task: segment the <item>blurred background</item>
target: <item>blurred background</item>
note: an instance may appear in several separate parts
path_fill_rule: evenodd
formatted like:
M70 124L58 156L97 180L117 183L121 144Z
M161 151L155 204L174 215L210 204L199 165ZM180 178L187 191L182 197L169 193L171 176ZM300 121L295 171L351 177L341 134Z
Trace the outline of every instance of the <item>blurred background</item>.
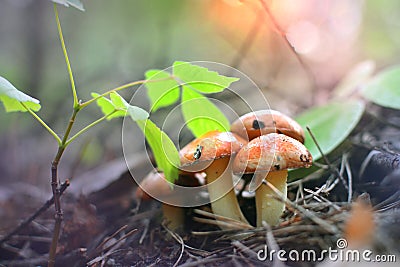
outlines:
M400 56L400 2L396 0L373 1L351 0L285 0L265 1L272 16L261 6L259 0L141 0L132 1L82 0L86 11L82 12L74 8L58 7L61 22L79 96L82 100L87 100L92 92L102 92L122 84L144 78L144 72L149 69L170 67L175 60L192 61L198 60L220 62L236 68L250 77L261 88L271 107L291 115L297 114L310 106L325 103L340 80L357 64L366 60L372 60L378 69L398 63ZM52 4L47 0L1 0L0 5L0 75L12 82L18 89L40 100L43 108L37 113L59 133L63 132L70 115L72 103L69 79L58 36ZM41 196L45 199L50 191L50 163L56 152L56 141L28 114L18 113L6 114L1 107L0 116L0 184L7 187L1 187L0 198L7 198L16 187L35 197ZM121 141L121 120L114 120L92 130L68 149L60 165L60 180L68 178L122 156ZM98 107L94 106L79 114L75 131L101 116ZM167 111L160 110L158 122ZM254 92L250 89L242 91L250 96ZM128 99L133 90L123 93Z

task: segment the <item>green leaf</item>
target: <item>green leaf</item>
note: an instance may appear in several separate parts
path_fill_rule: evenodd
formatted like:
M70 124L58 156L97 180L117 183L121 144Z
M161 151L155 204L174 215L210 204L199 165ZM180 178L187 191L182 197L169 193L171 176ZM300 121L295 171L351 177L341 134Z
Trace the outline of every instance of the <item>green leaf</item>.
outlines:
M179 85L176 80L171 78L171 74L167 72L159 70L150 70L145 73L146 80L166 79L161 81L155 82L151 82L145 83L146 88L148 89L147 92L150 102L151 107L150 110L155 111L160 108L169 106L173 104L178 101L179 97Z
M115 92L111 92L110 94L110 98L112 103L116 109L126 110L130 105L126 102L124 98L117 93Z
M336 97L345 97L349 96L371 77L375 69L375 61L368 60L359 63L346 74L345 76L334 89L333 92Z
M184 85L183 90L181 108L183 116L188 127L196 137L198 137L212 130L228 131L230 126L229 122L223 113L207 98L193 90L185 86Z
M128 105L127 111L130 116L134 121L138 121L145 120L149 118L149 113L143 109L139 107L135 106Z
M381 106L396 109L400 109L400 66L396 66L385 70L376 75L371 81L367 83L362 92L363 96L372 102Z
M115 111L117 111L111 115L107 117L107 120L111 120L113 118L126 116L128 113L134 121L140 120L144 120L149 117L149 113L141 108L133 106L126 102L124 98L115 92L110 92L110 100L103 96L97 100L97 104L101 109L104 115L107 115ZM97 97L100 95L96 93L92 93L92 97Z
M52 2L63 5L67 7L71 6L76 8L81 11L85 11L83 5L80 0L51 0Z
M147 141L154 155L156 163L158 168L163 171L167 180L172 183L178 179L178 167L180 163L180 159L179 154L175 146L169 137L162 131L150 120L146 119L147 120L136 120L137 124L144 134Z
M364 106L363 102L354 100L355 101L332 102L323 106L312 108L296 118L296 121L305 129L308 125L325 155L331 152L345 140L358 123L364 111ZM321 155L308 132L306 131L305 145L310 151L315 161L321 157Z
M4 78L0 76L0 100L3 104L5 108L6 112L20 111L24 112L27 111L21 104L20 102L25 103L23 104L32 110L36 111L40 110L41 106L39 100L36 99L20 91L13 86L9 81Z
M173 65L173 72L174 76L178 78L182 81L184 85L188 86L202 93L215 93L220 92L227 88L234 82L239 80L239 78L223 76L214 71L211 71L204 67L197 66L186 62L176 61Z
M101 110L104 115L108 115L118 109L113 102L105 97L101 97L96 100L97 105L101 108ZM110 120L114 118L120 117L124 117L126 114L126 108L124 108L120 110L107 117L107 120ZM101 96L100 95L96 93L91 93L92 97L95 98L99 96Z

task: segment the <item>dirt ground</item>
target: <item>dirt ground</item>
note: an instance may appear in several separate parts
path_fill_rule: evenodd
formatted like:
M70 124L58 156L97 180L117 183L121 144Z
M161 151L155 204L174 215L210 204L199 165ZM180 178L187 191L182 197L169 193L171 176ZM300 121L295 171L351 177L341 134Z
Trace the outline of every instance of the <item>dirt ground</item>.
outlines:
M359 125L341 147L329 155L330 165L320 159L315 172L295 181L289 182L289 198L280 225L272 228L266 227L247 229L220 230L214 223L213 217L194 210L209 211L209 206L186 209L185 230L178 234L170 233L163 224L160 205L157 201L139 202L134 198L135 184L127 171L113 164L102 166L120 177L111 183L103 185L87 194L77 194L74 190L75 179L62 195L64 218L55 266L260 266L326 266L327 262L315 260L278 262L275 255L275 262L260 259L260 251L267 245L269 249L300 252L311 249L317 253L329 249L340 249L339 239L344 238L349 248L361 250L370 249L374 255L394 255L399 262L400 248L400 112L387 109L378 109L377 118L365 114ZM54 225L54 211L53 206L12 236L4 239L20 222L30 216L46 202L43 198L35 195L32 186L21 184L17 187L0 186L0 211L1 229L0 266L45 266ZM239 196L241 208L251 223L255 220L254 198ZM90 178L101 180L101 176L110 173L106 171L92 172L81 175ZM332 262L330 266L356 266L353 262ZM197 218L207 219L208 223L200 222ZM376 264L363 262L363 266Z

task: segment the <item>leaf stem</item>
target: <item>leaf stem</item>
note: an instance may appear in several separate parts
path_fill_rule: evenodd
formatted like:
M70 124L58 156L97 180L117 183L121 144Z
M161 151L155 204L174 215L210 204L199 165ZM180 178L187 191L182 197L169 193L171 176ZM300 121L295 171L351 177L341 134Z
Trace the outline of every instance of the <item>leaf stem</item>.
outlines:
M73 96L73 105L74 109L79 108L79 103L76 89L72 71L71 67L66 48L64 40L60 22L56 5L54 2L54 9L56 20L58 32L63 52L69 75L69 78L71 83L71 87Z
M61 147L66 148L67 144L66 144L70 133L72 129L72 127L75 121L76 116L79 111L79 109L74 109L70 119L64 135L61 143Z
M82 109L94 102L100 98L108 95L113 92L115 92L131 87L136 85L154 82L158 82L172 79L176 79L171 75L170 77L166 78L157 79L151 80L140 80L128 83L115 88L109 90L85 102L80 104L80 109Z
M82 129L74 135L67 141L66 140L65 146L67 146L74 140L79 136L85 132L92 127L103 121L116 112L120 110L115 109L114 111L106 115L105 115L97 120L91 123Z
M56 140L59 146L60 144L61 146L62 141L58 135L41 119L38 115L29 108L22 102L20 102L23 107L41 124Z

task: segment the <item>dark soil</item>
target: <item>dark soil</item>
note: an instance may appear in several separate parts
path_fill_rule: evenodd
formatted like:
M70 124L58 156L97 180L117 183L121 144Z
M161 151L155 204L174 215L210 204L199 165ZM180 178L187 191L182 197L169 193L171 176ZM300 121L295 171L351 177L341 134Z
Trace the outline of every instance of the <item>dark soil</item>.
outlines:
M67 189L62 198L64 217L62 235L59 242L56 266L261 266L272 266L272 262L258 260L257 253L267 244L269 249L280 248L286 251L312 249L317 252L330 247L334 249L339 238L344 237L350 241L362 240L357 249L367 248L378 254L399 255L400 251L400 115L398 111L377 108L378 119L367 114L343 147L328 156L333 165L329 166L321 159L316 172L289 184L289 201L281 224L271 229L267 227L242 230L221 231L215 225L196 222L196 217L205 217L194 213L194 209L187 209L186 230L179 234L172 234L162 225L160 204L155 201L138 203L134 197L135 184L127 171L114 182L86 195L77 196ZM4 242L0 248L0 266L46 266L54 222L54 211L52 207L27 226ZM3 192L1 202L1 225L0 234L4 237L23 219L34 213L45 201L30 194ZM254 200L250 198L240 198L242 209L250 221L254 221ZM319 263L314 261L299 262L287 262L283 264L294 266L314 266ZM352 227L355 223L365 230L361 236ZM342 176L342 180L332 168L337 168ZM210 207L204 206L196 208L207 211ZM356 208L356 199L364 209ZM369 206L374 207L368 218Z

